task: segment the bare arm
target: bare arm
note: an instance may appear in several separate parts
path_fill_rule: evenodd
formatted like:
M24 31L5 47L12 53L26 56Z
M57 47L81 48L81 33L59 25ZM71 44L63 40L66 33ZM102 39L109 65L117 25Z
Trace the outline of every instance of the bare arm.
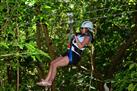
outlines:
M86 36L85 36L83 41L81 43L75 35L76 42L79 48L83 48L85 45L89 44L90 40L90 37Z

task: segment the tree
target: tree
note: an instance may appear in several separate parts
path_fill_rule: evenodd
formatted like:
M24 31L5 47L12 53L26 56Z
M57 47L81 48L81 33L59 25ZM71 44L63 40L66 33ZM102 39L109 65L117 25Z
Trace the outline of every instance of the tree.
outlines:
M1 0L0 7L0 57L0 84L3 90L16 90L16 80L18 76L18 90L42 90L43 88L38 87L35 83L48 72L48 64L51 60L63 53L66 48L67 43L66 38L66 33L69 28L68 22L68 18L67 13L72 11L74 15L73 17L74 21L73 26L73 31L74 33L79 31L79 27L82 21L87 19L92 20L97 30L96 38L94 44L95 50L94 55L90 55L91 51L90 48L85 51L81 61L77 66L67 67L62 70L59 70L53 89L58 91L63 90L87 91L89 90L96 91L98 90L103 91L103 87L104 83L115 82L111 84L112 88L118 91L121 90L125 90L132 91L136 89L135 79L136 77L136 43L136 31L132 31L136 29L135 25L137 20L133 18L136 11L135 5L136 1L132 0L113 1L115 0L104 1L98 0L100 1L92 0L89 1L85 0L58 0L54 1L50 0L47 1L43 0L22 0L18 1L10 0ZM93 61L94 69L93 74L91 74L91 56L93 57ZM128 78L130 81L126 81Z

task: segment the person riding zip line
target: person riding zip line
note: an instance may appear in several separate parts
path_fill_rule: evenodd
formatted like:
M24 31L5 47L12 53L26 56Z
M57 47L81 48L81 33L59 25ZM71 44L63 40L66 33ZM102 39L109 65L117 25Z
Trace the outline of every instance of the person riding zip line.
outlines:
M94 39L93 36L94 31L93 30L93 23L90 21L84 21L81 26L80 29L80 33L75 34L71 39L70 43L68 44L70 44L67 52L61 56L52 61L51 61L49 70L48 74L45 79L41 79L41 81L36 83L38 84L36 85L43 86L51 86L53 81L55 78L57 72L57 68L60 67L66 66L70 64L70 65L73 64L75 65L80 61L82 52L85 48L91 41L92 43Z

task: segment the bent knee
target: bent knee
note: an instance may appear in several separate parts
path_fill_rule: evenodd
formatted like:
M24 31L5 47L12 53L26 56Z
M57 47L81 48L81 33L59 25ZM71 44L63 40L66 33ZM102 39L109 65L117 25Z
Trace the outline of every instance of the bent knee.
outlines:
M54 67L58 67L57 66L56 62L52 61L50 64L50 66Z

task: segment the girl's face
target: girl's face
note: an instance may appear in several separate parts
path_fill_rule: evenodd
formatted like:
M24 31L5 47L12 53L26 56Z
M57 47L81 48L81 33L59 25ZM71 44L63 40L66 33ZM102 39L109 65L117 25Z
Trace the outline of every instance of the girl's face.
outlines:
M83 34L87 32L88 30L88 28L82 27L81 30L82 35Z

